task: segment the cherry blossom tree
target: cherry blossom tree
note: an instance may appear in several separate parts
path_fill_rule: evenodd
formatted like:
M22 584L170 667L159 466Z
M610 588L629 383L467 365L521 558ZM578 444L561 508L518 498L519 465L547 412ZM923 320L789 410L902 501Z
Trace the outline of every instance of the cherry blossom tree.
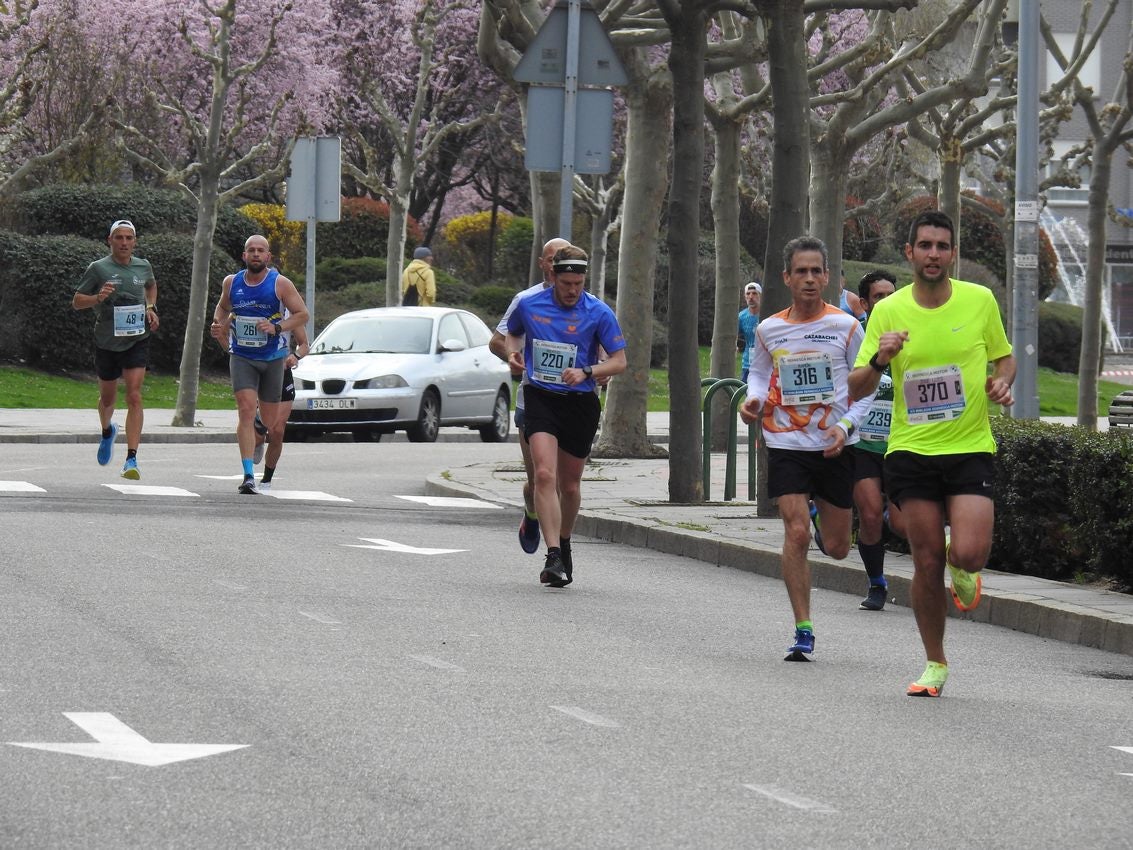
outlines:
M336 3L336 19L344 93L338 106L343 128L361 153L361 165L348 160L345 169L361 186L389 200L390 220L387 254L386 304L399 304L408 208L414 184L445 141L460 133L466 136L493 117L503 86L476 61L475 47L479 13L472 3L461 0L342 0Z
M119 104L117 123L128 160L177 187L198 206L190 296L174 425L193 426L195 417L200 355L206 317L209 257L220 203L283 178L294 137L321 127L325 113L324 92L334 84L335 75L318 61L322 51L313 34L325 31L326 8L316 0L124 0L100 37L121 52L110 58L131 71L125 89L131 98ZM135 114L165 117L162 129L135 121Z
M7 4L0 3L0 181L0 196L11 193L32 175L58 165L82 147L102 125L111 99L110 69L83 63L87 49L81 29L80 11L75 0L16 0Z

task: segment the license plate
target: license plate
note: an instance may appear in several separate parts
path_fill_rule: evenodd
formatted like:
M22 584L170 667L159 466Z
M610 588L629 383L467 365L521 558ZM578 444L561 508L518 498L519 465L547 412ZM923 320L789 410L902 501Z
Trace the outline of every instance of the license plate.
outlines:
M308 400L308 410L353 410L356 406L356 398L313 398Z

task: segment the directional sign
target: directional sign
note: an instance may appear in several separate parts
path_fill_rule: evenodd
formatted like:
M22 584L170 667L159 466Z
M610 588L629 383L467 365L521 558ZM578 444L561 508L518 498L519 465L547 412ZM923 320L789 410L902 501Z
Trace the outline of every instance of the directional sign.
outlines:
M577 119L574 126L574 171L580 174L607 174L611 169L612 132L614 105L613 91L604 89L584 89L577 92ZM525 167L531 171L560 171L563 161L564 129L564 89L560 87L530 87L527 96L527 140L525 152Z
M427 555L448 554L469 551L461 549L421 548L407 545L388 540L371 538L358 538L371 545L355 544L339 544L351 548L360 548L402 553Z
M549 14L514 70L513 77L518 83L564 84L566 75L568 23L568 10L566 5L556 5ZM600 20L592 8L582 6L579 19L578 68L578 86L623 86L628 84L628 77Z
M63 712L65 716L95 739L99 743L55 743L5 742L10 745L53 752L124 762L148 766L160 766L204 757L247 747L249 745L221 745L152 743L116 718L113 714L98 712Z

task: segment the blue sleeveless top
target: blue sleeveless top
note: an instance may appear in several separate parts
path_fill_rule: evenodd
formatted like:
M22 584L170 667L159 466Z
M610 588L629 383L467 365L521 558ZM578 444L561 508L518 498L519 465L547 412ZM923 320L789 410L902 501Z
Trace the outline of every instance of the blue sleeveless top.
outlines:
M276 293L276 281L279 274L276 269L270 269L264 280L253 286L246 282L244 269L234 276L230 289L230 300L233 312L232 327L230 333L230 352L247 359L269 361L286 357L288 352L287 337L283 334L264 333L256 327L256 321L266 318L278 325L283 318L283 307Z

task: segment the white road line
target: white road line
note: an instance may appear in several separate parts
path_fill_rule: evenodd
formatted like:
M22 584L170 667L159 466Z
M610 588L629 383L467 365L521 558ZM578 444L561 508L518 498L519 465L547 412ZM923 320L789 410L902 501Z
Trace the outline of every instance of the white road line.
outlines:
M770 799L793 808L820 813L836 813L837 810L827 804L768 786L759 786L751 784L743 784L744 787Z
M611 728L620 728L621 724L616 721L588 711L576 706L556 706L552 705L551 708L562 713L588 724L596 726Z
M427 496L410 496L398 495L396 498L437 507L450 507L490 509L495 510L503 510L502 506L478 499L459 497Z
M47 491L26 481L0 481L0 491L19 492L38 492L43 493Z
M196 474L195 477L205 479L227 481L243 481L243 474L227 475L216 475Z
M354 544L339 544L348 548L360 548L381 551L386 551L410 554L430 555L449 554L463 552L469 550L415 547L379 538L358 538L372 545Z
M213 581L217 584L232 590L240 591L247 590L247 586L232 583L221 580L214 579Z
M303 616L323 624L330 625L341 625L341 622L336 620L330 619L319 614L307 612L300 610L297 612Z
M168 486L149 485L103 484L103 486L124 494L133 494L163 496L192 497L199 497L199 494L176 487Z
M431 656L417 655L409 655L410 658L426 665L439 669L457 672L465 672L465 669L455 664Z
M341 502L353 502L348 498L336 496L320 491L276 490L273 489L268 492L261 494L283 500L303 500L318 501Z

